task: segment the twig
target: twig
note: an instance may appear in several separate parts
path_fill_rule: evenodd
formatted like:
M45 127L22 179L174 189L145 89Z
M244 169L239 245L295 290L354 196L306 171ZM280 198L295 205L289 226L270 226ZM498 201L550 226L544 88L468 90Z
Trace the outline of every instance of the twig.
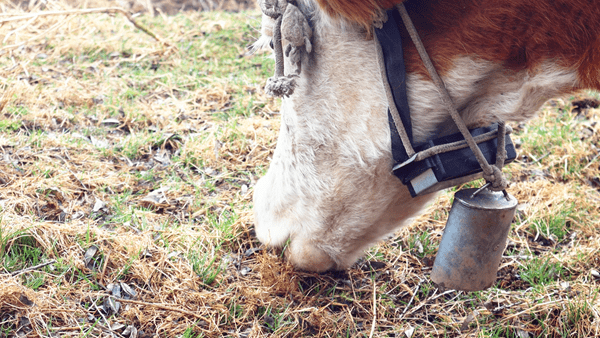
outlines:
M161 304L155 303L149 303L140 301L130 300L120 298L116 298L117 301L127 303L135 304L139 305L150 306L167 310L181 313L195 317L204 321L205 321L207 324L211 322L206 318L198 314L182 309L176 308Z
M22 273L31 271L36 270L45 266L50 265L56 262L55 260L52 260L47 262L30 267L20 270L11 273L11 276L13 276L13 277Z
M403 317L406 312L407 312L415 297L423 281L423 279L419 279L419 282L414 291L409 302L406 306L400 317L401 318Z
M503 317L503 320L509 320L516 317L528 312L531 313L533 309L548 305L551 305L562 302L565 302L565 299L557 299L559 300L550 301L542 303L534 304L534 305L527 308L526 309L516 313ZM524 302L522 302L517 303L520 304Z
M129 13L122 8L116 7L106 7L102 8L82 9L73 10L41 12L35 13L3 19L0 19L0 26L5 23L30 19L45 16L66 15L81 14L104 13L113 13L117 12L123 14L134 26L164 45L175 48L176 47L165 41L157 35L144 26L135 21L130 13Z
M106 324L106 327L113 338L115 335L115 334L120 337L124 337L123 336L114 331L111 326L107 319L103 313L98 307L97 303L98 301L98 299L96 299L93 304L96 309L96 310L100 315Z
M369 338L372 338L374 333L377 317L376 319L377 312L376 307L377 309L376 298L376 282L377 281L373 280L373 317L372 324L370 332Z
M433 295L422 301L417 305L415 307L411 308L410 312L408 313L409 315L414 313L420 309L424 306L427 305L430 300L435 296L439 289L435 289ZM453 298L453 299L457 297L458 297L459 294ZM406 311L406 310L408 307L404 310Z
M146 0L147 4L146 3L147 7L147 8L151 16L154 17L155 15L154 6L153 8L152 0Z
M548 153L543 154L541 157L536 159L533 155L529 154L529 156L533 158L535 160L529 164L531 165L536 164L549 155L550 155L550 152L546 152Z
M103 283L103 279L105 275L106 270L110 256L110 251L109 251L106 256L105 259L102 270L100 276L98 280L101 283Z
M584 170L588 168L590 166L600 157L600 153L598 154L590 161L589 162L582 170Z
M448 294L451 293L456 292L456 290L450 289L452 290L448 290L444 292L434 296L427 300L430 300L428 301L434 300L438 298Z
M521 301L514 303L496 307L490 310L491 312L496 313L497 313L506 309L508 309L512 307L518 306L526 302L524 301Z
M22 26L7 33L2 42L4 44L10 37L10 36L15 34L20 31L24 29L35 20L35 18L31 18L27 23Z

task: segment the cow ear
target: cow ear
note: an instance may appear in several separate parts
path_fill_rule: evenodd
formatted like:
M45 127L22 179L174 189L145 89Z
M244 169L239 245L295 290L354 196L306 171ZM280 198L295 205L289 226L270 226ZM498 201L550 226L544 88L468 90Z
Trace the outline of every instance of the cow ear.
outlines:
M261 35L258 40L253 43L247 47L250 54L253 54L269 47L273 49L272 45L273 45L272 39L273 35L273 29L276 21L271 18L264 14L263 13L261 23Z
M248 46L247 48L250 54L253 54L267 48L268 46L272 49L273 49L272 45L273 47L272 37L268 36L262 35L258 40Z

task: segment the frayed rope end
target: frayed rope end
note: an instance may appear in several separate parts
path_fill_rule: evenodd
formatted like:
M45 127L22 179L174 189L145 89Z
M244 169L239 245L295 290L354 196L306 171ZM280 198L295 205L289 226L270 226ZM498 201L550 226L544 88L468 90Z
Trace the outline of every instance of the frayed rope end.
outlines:
M280 97L288 97L293 94L294 90L296 86L296 81L297 76L293 75L288 75L288 76L276 78L277 77L272 77L268 79L265 88L266 93L271 96Z

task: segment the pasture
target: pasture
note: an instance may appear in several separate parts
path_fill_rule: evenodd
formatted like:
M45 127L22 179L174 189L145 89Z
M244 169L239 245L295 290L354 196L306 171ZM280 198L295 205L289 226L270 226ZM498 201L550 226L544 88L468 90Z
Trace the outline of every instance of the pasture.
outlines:
M260 16L258 9L233 13L218 11L134 16L134 20L160 37L160 42L134 26L122 12L42 16L6 21L29 12L0 3L0 301L0 337L511 337L600 337L600 93L587 92L548 101L536 119L526 124L512 125L519 158L504 169L513 184L509 190L520 202L495 286L485 291L468 293L439 289L428 279L455 189L444 193L413 224L368 251L364 258L347 271L319 274L296 271L284 261L284 251L261 248L253 233L252 196L254 183L267 171L280 124L280 100L267 97L262 88L275 67L269 50L250 56L246 48L259 36ZM48 0L43 11L71 10L65 2Z

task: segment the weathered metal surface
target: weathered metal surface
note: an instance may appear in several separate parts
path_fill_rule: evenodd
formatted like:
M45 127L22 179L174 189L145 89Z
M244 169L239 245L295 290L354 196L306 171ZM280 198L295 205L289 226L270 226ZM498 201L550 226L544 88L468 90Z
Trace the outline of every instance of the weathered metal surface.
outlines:
M517 204L516 198L508 194L508 201L502 192L493 192L485 189L472 198L471 195L478 189L466 189L456 192L453 203L431 274L432 280L441 287L448 289L453 289L467 291L476 291L486 289L494 283L511 224Z

